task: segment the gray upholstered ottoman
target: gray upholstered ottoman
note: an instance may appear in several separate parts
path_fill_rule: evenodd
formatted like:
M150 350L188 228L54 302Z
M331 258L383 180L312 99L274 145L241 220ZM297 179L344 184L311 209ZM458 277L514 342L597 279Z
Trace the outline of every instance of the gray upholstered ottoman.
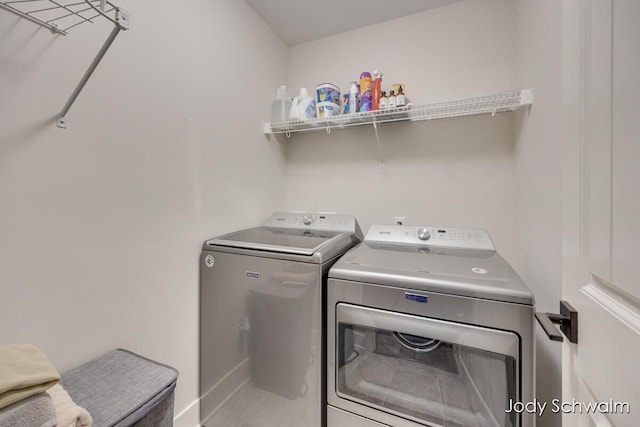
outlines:
M92 415L94 427L125 427L129 426L146 427L167 427L173 425L173 408L174 394L178 373L175 369L140 356L126 350L118 349L104 355L66 373L61 376L61 383L76 404L86 409Z

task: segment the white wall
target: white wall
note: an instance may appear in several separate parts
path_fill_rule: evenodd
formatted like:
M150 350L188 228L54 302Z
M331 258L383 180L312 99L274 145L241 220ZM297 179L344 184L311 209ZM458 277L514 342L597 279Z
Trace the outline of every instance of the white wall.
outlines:
M289 208L354 212L365 229L372 223L389 222L397 215L404 215L411 224L463 225L484 227L489 231L498 249L520 274L536 296L538 310L556 312L561 290L561 151L562 31L562 4L550 0L542 2L485 0L464 2L291 48L289 63L289 86L294 94L300 86L312 87L323 81L333 82L344 88L363 71L379 67L384 73L383 86L401 81L407 84L407 93L413 102L422 103L484 94L507 89L535 88L535 101L532 109L495 117L476 117L412 124L382 125L380 133L385 164L383 169L378 168L378 153L373 128L363 128L295 136L286 142L288 165L287 191ZM552 344L537 326L537 399L548 401L561 396L560 346ZM538 424L542 426L560 426L561 418L547 411Z
M562 289L562 202L563 108L562 104L563 54L563 20L562 13L563 3L553 0L535 1L519 0L517 4L517 36L518 47L517 64L519 85L536 88L534 106L527 115L521 114L517 117L519 122L516 155L517 186L516 213L518 231L516 238L517 257L515 263L517 269L536 296L537 311L558 312ZM554 398L561 399L561 345L549 340L540 327L536 327L537 335L537 399L549 402ZM538 426L562 426L561 416L545 410L544 416L538 421Z
M486 228L503 255L512 262L515 254L515 161L512 114L406 124L381 125L380 133L385 168L378 168L378 151L374 131L371 127L335 131L328 135L324 133L295 134L289 141L283 139L288 160L287 191L289 209L297 209L347 212L355 214L365 230L373 223L391 223L395 216L405 216L407 224L475 226ZM333 82L345 90L351 80L356 80L362 71L378 68L383 72L383 90L388 90L391 83L406 82L409 100L419 104L482 95L518 88L515 81L515 8L509 0L483 0L462 2L292 47L289 59L289 90L295 95L300 87L313 88L320 82Z
M131 29L120 34L68 115L68 130L57 129L53 121L111 29L110 24L85 24L71 30L67 37L58 36L0 9L0 326L0 343L25 342L41 346L61 372L120 346L175 367L180 371L175 406L177 415L198 399L198 258L202 241L211 236L262 222L272 211L285 208L285 168L283 156L266 141L259 125L267 116L275 88L286 80L286 47L242 0L194 1L185 6L174 1L122 1L116 2L131 13ZM197 404L179 419L177 425L193 426L198 423Z

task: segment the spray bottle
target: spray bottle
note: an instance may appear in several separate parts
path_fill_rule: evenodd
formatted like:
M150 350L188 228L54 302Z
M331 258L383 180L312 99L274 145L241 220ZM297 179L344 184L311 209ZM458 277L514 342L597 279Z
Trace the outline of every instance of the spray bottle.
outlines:
M372 110L379 110L379 102L381 94L381 88L382 74L377 69L373 71L374 78L372 92Z

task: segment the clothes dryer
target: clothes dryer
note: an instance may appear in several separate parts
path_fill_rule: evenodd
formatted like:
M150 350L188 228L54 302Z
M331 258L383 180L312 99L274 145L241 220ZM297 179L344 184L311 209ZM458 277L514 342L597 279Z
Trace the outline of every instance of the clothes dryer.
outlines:
M488 234L480 229L423 227L391 225L371 227L362 243L349 251L330 270L328 284L327 392L328 396L327 422L328 427L382 427L454 426L477 427L532 427L535 423L534 415L509 412L515 402L534 401L534 297L518 275L496 251Z
M326 280L329 269L336 259L361 240L363 236L355 217L348 215L291 213L280 212L272 215L263 226L243 230L208 240L203 245L201 257L200 393L201 423L206 426L250 424L257 427L274 425L319 427L325 425L326 351L324 347L326 326L325 310L326 298Z

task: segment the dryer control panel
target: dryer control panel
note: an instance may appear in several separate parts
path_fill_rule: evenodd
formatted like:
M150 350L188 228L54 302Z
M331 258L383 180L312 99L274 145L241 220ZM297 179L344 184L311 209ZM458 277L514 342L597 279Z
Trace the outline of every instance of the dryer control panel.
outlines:
M438 227L422 226L394 225L372 225L369 229L365 237L364 241L390 243L453 248L467 249L490 250L496 251L488 233L484 229L470 228Z
M354 233L359 229L356 221L355 216L326 213L284 212L276 212L265 222L264 226L277 228L300 229L307 229Z

